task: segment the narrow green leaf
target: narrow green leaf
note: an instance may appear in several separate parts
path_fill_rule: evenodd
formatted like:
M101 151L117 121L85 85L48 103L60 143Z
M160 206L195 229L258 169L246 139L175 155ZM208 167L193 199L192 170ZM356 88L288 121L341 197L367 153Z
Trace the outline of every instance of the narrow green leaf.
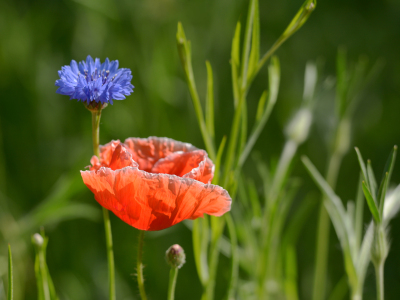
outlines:
M205 218L199 218L193 221L193 230L192 234L193 240L193 249L195 262L197 271L201 282L203 286L206 286L209 276L208 266L207 259L207 251L209 240L209 231L208 218L206 215Z
M389 173L386 173L382 181L379 189L378 198L379 209L379 213L383 220L383 213L384 205L386 194L387 189L388 185Z
M250 78L256 69L259 60L260 54L260 34L259 13L259 5L258 0L255 0L255 3L252 34L252 42L250 55L248 71L247 77Z
M357 154L358 159L362 173L365 183L366 181L367 187L369 187L369 183L367 169L364 163L364 161L360 152L358 148L356 147L355 146L355 150Z
M235 291L237 288L239 273L239 262L238 247L237 240L236 231L232 217L230 213L226 213L225 216L227 226L230 239L231 251L231 270L229 279L227 292L226 295L225 300L230 300L235 298Z
M347 276L345 275L344 275L335 286L332 291L328 299L329 300L339 300L346 299L346 297L348 290L349 285Z
M390 182L390 178L392 173L396 158L397 153L397 149L398 149L397 145L395 145L392 150L386 163L385 166L383 173L383 178L385 175L385 173L389 173L389 179L388 179Z
M391 175L392 173L396 158L397 152L397 146L394 146L385 165L384 172L382 177L382 181L380 185L378 196L379 201L379 206L381 214L382 215L383 215L384 203L385 199L386 189L383 189L384 181L387 173L386 188L390 182Z
M9 243L8 248L8 289L7 300L12 300L13 298L13 272L12 257L11 248Z
M326 197L325 206L335 227L336 232L341 243L343 249L348 251L348 242L346 224L344 217L346 216L346 212L340 199L335 193L308 158L304 155L301 159L307 170L311 176L314 181Z
M359 249L361 243L362 233L364 226L363 222L364 206L364 200L362 186L362 176L360 172L360 175L356 198L355 219L355 230L356 244L356 248Z
M249 197L252 209L252 215L255 217L260 218L261 216L261 211L262 211L260 203L260 199L259 199L256 186L253 180L250 179L246 182L248 182L248 189Z
M256 69L248 80L246 85L249 86L259 71L267 61L283 43L301 27L307 20L316 7L317 1L315 0L306 0L301 7L289 25L280 37L275 42L271 47L264 55L259 62Z
M239 77L240 57L240 40L241 24L239 21L236 26L234 37L232 42L231 57L231 63L232 81L233 87L234 101L234 105L236 109L239 99L239 89L240 81Z
M260 122L261 119L265 109L265 104L267 99L268 93L268 92L266 89L262 94L259 100L258 105L256 116L256 123Z
M251 151L259 136L265 126L274 107L276 103L278 95L280 80L280 65L278 57L274 56L271 60L270 64L268 68L269 74L269 88L268 101L264 111L259 121L255 125L245 147L240 156L238 163L239 168L243 165ZM262 100L260 98L260 103Z
M381 220L378 208L364 180L362 183L362 185L363 191L367 201L368 206L374 219L377 224L381 224Z
M214 141L215 132L214 125L214 98L213 77L213 73L211 65L208 60L207 62L206 60L207 76L207 86L206 107L206 126L209 134Z
M249 8L246 23L243 50L242 56L241 73L241 78L242 82L240 88L243 92L246 88L248 72L249 56L251 44L251 40L252 34L251 36L253 21L254 23L254 17L256 8L256 4L257 0L250 0Z
M299 29L300 29L302 25L306 22L313 10L315 9L317 2L316 0L306 0L303 4L282 35L285 36L289 36L291 35Z
M360 283L362 287L364 280L366 276L368 266L371 260L371 249L373 242L373 241L374 224L372 220L365 233L363 240L362 245L359 252L357 264L357 267Z
M187 41L183 28L182 24L179 22L176 36L178 49L179 54L184 71L189 90L192 100L196 115L199 125L202 136L208 153L211 159L214 160L216 156L214 145L212 139L207 130L205 122L202 108L196 86L191 60L191 46L189 41Z
M215 172L214 177L212 183L218 185L219 183L220 173L220 169L221 161L225 146L227 138L228 137L224 136L223 137L220 144L215 161Z
M377 203L377 192L376 194L377 185L374 173L371 165L371 161L369 159L367 162L367 171L369 183L369 188L370 192L373 197L373 198Z
M297 269L297 260L295 248L293 245L288 245L286 249L282 249L286 252L285 259L285 289L286 299L289 300L299 300L298 295L297 278L298 274Z

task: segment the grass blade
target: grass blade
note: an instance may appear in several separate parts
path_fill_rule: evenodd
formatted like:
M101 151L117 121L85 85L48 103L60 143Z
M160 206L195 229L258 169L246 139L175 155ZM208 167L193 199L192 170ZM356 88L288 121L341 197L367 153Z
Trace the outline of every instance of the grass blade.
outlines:
M207 260L207 252L209 240L209 232L208 217L206 216L203 218L199 218L193 221L193 227L192 235L193 239L193 246L194 258L197 271L201 282L204 287L208 281L209 275Z
M276 103L279 89L280 81L280 65L278 57L274 56L271 60L271 62L268 69L269 73L269 95L267 104L264 110L259 122L257 122L242 153L241 154L238 163L239 168L243 165L251 151L259 136L265 126L274 107ZM260 98L260 103L262 100Z
M204 116L199 97L197 90L192 67L191 58L191 49L190 42L186 38L183 28L182 24L179 22L176 36L178 49L179 54L184 71L189 90L195 110L201 133L208 153L211 159L215 160L216 155L213 142L211 137L208 133L206 125L204 120Z
M356 198L355 217L355 227L356 247L358 249L360 249L360 244L361 244L363 225L364 227L363 221L364 207L364 203L362 185L362 175L360 174L359 182L357 192Z
M299 29L301 28L303 24L307 21L312 12L315 10L317 2L316 0L306 0L300 8L295 16L282 34L278 39L264 55L259 62L255 71L252 76L248 81L250 84L254 78L266 62L283 43L292 35Z
M255 14L256 6L258 7L257 3L256 5L257 0L250 0L249 8L248 13L246 24L244 40L241 69L241 84L240 88L242 93L246 88L247 83L249 56L250 50L252 26L253 24Z
M13 272L12 257L11 248L9 244L8 247L8 289L7 300L12 300L13 298Z
M214 123L214 98L213 77L213 73L211 65L208 60L207 62L206 60L207 76L207 86L206 107L206 127L210 136L213 141L214 139L215 134Z
M239 21L236 26L234 37L232 42L231 57L231 63L232 81L233 87L234 101L234 105L236 109L239 99L239 78L240 56L240 40L241 24Z
M247 77L250 78L256 69L259 60L260 54L260 34L259 13L259 5L258 0L255 0L254 16L253 21L252 38L252 42L250 55L248 71Z
M225 299L230 300L235 299L235 292L237 285L239 274L238 275L239 269L239 264L238 247L237 240L236 231L232 217L230 213L226 213L225 216L227 226L230 238L231 252L231 272L229 280L227 293Z
M382 181L380 186L378 195L379 211L380 217L381 215L383 219L383 213L384 205L389 178L389 173L386 173Z
M266 89L262 94L259 101L257 109L256 118L256 123L259 123L263 115L265 108L265 104L267 99L268 93L268 92Z
M328 300L338 300L347 299L344 297L346 297L348 290L348 279L346 275L344 275L335 286Z
M364 180L362 183L362 185L363 191L367 201L368 206L374 219L377 224L380 224L381 220L378 208L375 201L372 196Z
M377 200L377 195L376 193L377 185L374 173L371 165L371 161L369 159L367 162L367 174L369 181L369 186L370 192L376 202Z
M214 177L212 181L212 183L217 185L219 184L220 172L220 167L221 163L222 155L223 154L227 138L228 137L224 136L223 137L220 144L215 161L215 172Z
M362 173L362 174L367 185L367 187L369 187L369 183L367 169L365 165L364 161L360 152L358 148L356 147L355 146L355 150L357 154L358 159Z
M359 276L360 283L362 284L364 281L368 266L370 262L371 253L371 249L373 242L374 223L372 222L371 222L368 227L363 239L362 245L358 256L357 268Z
M286 273L285 284L285 293L287 298L285 299L290 300L298 300L297 275L298 277L297 266L297 259L295 249L293 245L288 245L285 250L286 250L286 256L285 263L286 267L285 269Z
M378 194L379 203L379 207L381 214L382 215L384 214L383 213L385 197L387 186L389 184L394 165L396 157L397 151L397 146L394 146L385 165L384 172L382 178L382 182L381 182ZM386 188L383 187L385 178L387 174L386 187Z

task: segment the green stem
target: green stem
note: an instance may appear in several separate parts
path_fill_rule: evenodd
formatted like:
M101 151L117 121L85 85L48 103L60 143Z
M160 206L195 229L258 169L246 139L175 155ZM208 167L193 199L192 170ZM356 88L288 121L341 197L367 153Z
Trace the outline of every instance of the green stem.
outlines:
M50 300L50 294L48 280L47 276L46 265L43 248L40 248L39 253L39 263L41 271L42 280L43 288L43 294L44 300Z
M174 267L171 267L170 273L169 276L168 296L167 300L174 300L174 296L175 292L176 283L178 272L178 268Z
M219 259L220 249L220 238L222 234L225 224L224 219L216 217L211 217L211 228L212 234L210 250L209 274L209 277L203 294L201 300L214 300L214 291L216 280L216 276Z
M142 263L143 249L144 239L144 235L145 231L141 230L139 234L138 250L137 257L137 278L140 295L142 300L147 300L146 292L145 291L144 284L143 269L144 267Z
M330 219L328 214L323 204L325 200L324 197L320 208L317 237L316 254L316 259L314 280L313 291L313 300L323 300L325 297L326 280L327 268L327 262L329 243ZM340 165L341 164L342 156L336 152L331 156L329 163L327 172L326 179L328 183L333 190L335 188Z
M378 264L374 264L376 277L377 297L377 300L384 300L384 263L382 262Z
M111 225L108 210L103 207L103 215L105 231L106 242L107 256L108 261L109 289L109 300L116 300L115 281L115 273L114 258L112 236ZM101 107L96 111L91 111L92 115L92 129L93 151L94 155L99 156L99 144L100 146L99 137L99 129L101 114Z
M8 244L8 291L7 298L8 300L12 300L13 298L13 273L12 256L10 244Z
M261 237L262 243L261 253L259 253L260 257L258 269L258 299L263 299L267 296L265 292L265 282L267 274L271 243L273 236L273 232L278 205L279 204L278 199L282 189L289 170L289 167L298 148L298 144L292 140L288 139L286 142L279 161L270 191L269 190L268 197L264 200L266 201L265 206L266 208L263 216Z

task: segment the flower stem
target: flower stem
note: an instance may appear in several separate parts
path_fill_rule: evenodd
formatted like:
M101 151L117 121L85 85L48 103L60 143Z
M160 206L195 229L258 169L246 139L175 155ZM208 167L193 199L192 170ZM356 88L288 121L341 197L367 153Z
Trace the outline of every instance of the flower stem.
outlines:
M107 254L108 264L109 286L109 300L116 300L115 283L115 273L114 258L112 236L111 225L108 210L103 207L103 214L105 231L106 243ZM101 107L96 111L91 111L92 115L92 131L93 149L94 155L99 156L99 127L101 115Z
M378 264L374 264L376 277L377 299L378 300L384 300L384 264L385 263L381 262Z
M178 268L176 267L171 267L170 273L169 275L169 279L168 296L167 300L174 300L175 289L178 272Z
M137 255L137 277L138 285L141 297L142 300L147 300L147 297L145 291L144 284L143 271L142 256L143 252L144 236L144 232L142 229L139 234L138 252Z
M317 237L316 254L316 261L314 277L313 294L313 300L321 300L325 298L326 279L327 269L327 261L329 246L330 218L323 203L321 203L319 217ZM327 172L326 179L332 189L335 189L338 174L340 165L341 164L342 156L336 152L334 152L331 157L329 163Z

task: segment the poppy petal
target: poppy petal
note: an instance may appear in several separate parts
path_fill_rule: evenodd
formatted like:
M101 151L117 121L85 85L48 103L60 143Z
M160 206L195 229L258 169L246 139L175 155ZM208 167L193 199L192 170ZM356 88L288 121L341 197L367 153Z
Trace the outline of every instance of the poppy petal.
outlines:
M155 174L144 172L135 167L126 167L114 171L108 168L101 168L97 171L81 171L83 181L95 195L95 199L104 207L112 211L125 222L136 228L143 230L162 230L178 223L185 219L194 219L200 217L205 213L216 216L220 216L230 210L231 199L227 191L217 185L204 184L196 180L165 174Z
M193 151L198 149L190 144L177 141L169 138L150 137L148 138L129 138L124 141L125 146L129 149L132 155L132 159L139 164L139 169L150 172L155 163L162 158L164 158L173 153L178 151L187 152Z
M207 161L207 153L203 150L194 150L196 151L186 152L179 151L171 154L157 161L150 172L155 173L163 173L167 174L176 175L180 177L191 178L200 181L204 183L210 183L213 176L214 170L213 165L209 159Z

